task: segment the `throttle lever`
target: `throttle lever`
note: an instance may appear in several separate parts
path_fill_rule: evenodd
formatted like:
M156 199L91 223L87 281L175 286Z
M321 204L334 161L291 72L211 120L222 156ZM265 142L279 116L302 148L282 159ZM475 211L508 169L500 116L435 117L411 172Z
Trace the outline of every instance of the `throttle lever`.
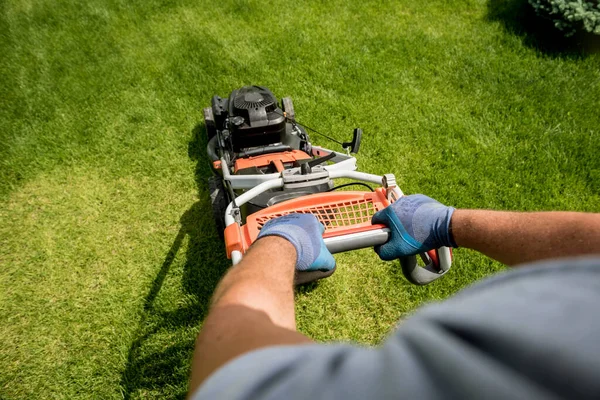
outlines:
M334 158L336 156L335 152L331 152L331 153L325 156L305 162L304 162L300 164L301 170L301 174L304 175L311 173L312 167L316 166Z

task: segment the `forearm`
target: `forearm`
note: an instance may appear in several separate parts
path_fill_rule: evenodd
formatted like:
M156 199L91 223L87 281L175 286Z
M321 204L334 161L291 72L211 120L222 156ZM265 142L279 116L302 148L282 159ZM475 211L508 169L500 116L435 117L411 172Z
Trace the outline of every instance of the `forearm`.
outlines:
M507 265L513 265L542 259L600 253L600 214L569 212L510 212L479 210L456 210L452 217L452 232L457 246L474 249Z
M294 298L293 287L295 256L295 249L289 242L281 238L273 236L258 240L251 248L239 265L231 269L218 285L213 295L211 312L221 307L235 305L248 307L252 309L264 312L275 324L288 329L295 329Z
M210 311L203 324L202 330L196 342L190 385L190 395L211 374L230 360L247 352L270 345L295 344L311 342L308 338L295 331L295 319L293 285L295 257L295 249L289 242L278 237L266 237L255 242L240 264L232 268L221 281L215 291Z

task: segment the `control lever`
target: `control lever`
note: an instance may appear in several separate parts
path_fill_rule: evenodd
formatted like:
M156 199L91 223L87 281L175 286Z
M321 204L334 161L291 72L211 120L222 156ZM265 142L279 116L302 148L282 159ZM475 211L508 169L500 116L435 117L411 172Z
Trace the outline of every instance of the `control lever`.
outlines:
M335 152L332 152L326 156L311 160L307 162L300 163L301 173L303 176L312 172L312 167L323 163L334 158L336 156Z
M350 142L346 142L342 143L342 147L347 150L351 153L357 154L359 150L363 131L362 130L361 128L355 128L353 132L353 138Z

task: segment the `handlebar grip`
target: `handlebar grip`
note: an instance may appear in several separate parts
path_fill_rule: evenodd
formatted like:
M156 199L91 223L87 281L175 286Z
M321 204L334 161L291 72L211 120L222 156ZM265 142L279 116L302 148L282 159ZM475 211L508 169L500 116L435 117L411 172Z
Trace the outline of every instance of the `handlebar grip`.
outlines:
M403 273L408 281L417 285L425 285L430 283L444 275L450 269L451 263L451 257L449 248L444 247L431 251L436 253L438 262L434 262L433 257L429 257L426 253L422 253L421 257L429 260L428 264L423 267L419 266L417 260L417 256L412 256L402 257L399 259ZM382 228L334 237L323 238L327 248L332 254L353 250L365 248L383 244L388 241L390 230L387 228Z
M446 247L442 247L435 250L438 258L438 265L434 262L432 258L427 256L426 258L429 258L429 262L425 267L421 267L418 265L416 256L401 257L399 259L404 276L412 283L418 285L425 285L430 283L444 275L451 268L451 260L450 249ZM421 254L424 259L425 253Z
M382 228L380 229L376 229L333 237L324 238L324 241L327 248L332 254L353 250L365 248L383 244L388 241L390 230L387 228Z

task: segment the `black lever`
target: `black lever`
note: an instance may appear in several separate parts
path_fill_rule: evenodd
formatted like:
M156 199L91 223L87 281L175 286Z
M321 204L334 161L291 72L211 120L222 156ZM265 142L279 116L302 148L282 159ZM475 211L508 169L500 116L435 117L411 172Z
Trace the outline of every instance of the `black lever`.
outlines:
M327 161L332 159L336 156L335 152L332 152L326 156L321 157L307 162L310 166L311 167L313 167Z
M363 131L359 128L355 128L353 132L353 138L351 142L344 142L342 145L343 149L350 148L350 152L355 154L358 153L360 146Z
M301 174L305 175L306 174L311 173L311 169L315 166L323 163L334 158L336 156L335 152L332 152L326 156L311 160L307 162L300 164L301 170Z

